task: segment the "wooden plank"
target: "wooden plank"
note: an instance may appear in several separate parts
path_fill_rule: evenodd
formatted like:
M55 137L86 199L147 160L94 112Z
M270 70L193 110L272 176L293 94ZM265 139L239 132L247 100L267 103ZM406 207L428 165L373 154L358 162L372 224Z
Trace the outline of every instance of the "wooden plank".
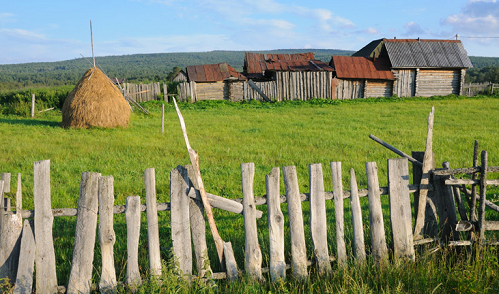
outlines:
M0 278L7 278L11 281L15 281L18 269L21 235L23 224L22 219L20 214L14 214L10 211L6 212L1 211L2 223L1 227L0 250Z
M187 168L190 181L191 191L195 191L199 198L199 200L189 199L189 215L191 226L192 241L194 246L198 277L204 277L208 272L210 277L212 272L208 255L208 249L206 241L206 228L204 216L204 208L201 200L197 182L192 165L188 165Z
M480 180L466 179L454 179L450 178L450 179L445 180L445 185L475 185L480 184ZM499 179L496 179L492 180L488 180L486 181L486 185L491 186L498 186L499 184Z
M57 282L55 258L52 230L53 222L53 217L51 209L50 178L50 160L42 160L34 163L34 208L35 213L34 217L36 252L36 267L37 271L36 280L36 293L57 293Z
M388 253L386 241L384 225L379 188L376 162L366 162L366 170L368 185L369 218L372 247L372 253L374 261L378 264L386 262L388 258Z
M429 172L434 165L433 159L432 142L433 133L434 113L434 108L433 106L428 118L428 127L425 153L423 161L422 169L422 173L421 184L423 187L420 191L419 195L418 210L418 214L416 217L416 222L414 232L414 236L415 240L423 238L423 231L427 199L428 189L425 189L424 186L429 184Z
M483 224L484 231L499 231L499 221L484 221Z
M207 194L208 201L212 207L239 214L243 215L243 205L239 202L232 199L228 199L223 197L208 193ZM201 201L201 197L198 190L193 188L189 190L188 196L198 201ZM259 210L256 210L256 217L260 219L263 215L263 211Z
M415 255L413 242L411 204L410 202L408 186L409 182L408 160L404 158L399 159L388 159L388 176L389 194L390 216L394 248L394 255L395 259L409 259L415 262Z
M3 192L6 193L10 193L11 179L11 174L9 173L0 173L0 180L3 180L4 182Z
M431 238L435 238L438 233L438 227L437 214L436 207L434 203L434 191L433 187L428 189L426 201L425 218L423 230L423 235ZM417 165L413 163L413 183L419 187L421 182L422 174L422 166ZM414 193L414 214L417 215L418 213L419 193L419 188ZM424 157L424 152L418 151L413 151L412 156L419 161L423 161ZM409 187L409 192L412 193L411 184ZM434 154L432 154L432 162L434 162Z
M248 85L252 87L266 102L271 102L271 101L257 85L250 79L248 81Z
M488 155L487 151L483 150L481 154L481 163L482 171L480 175L480 200L478 212L478 225L479 239L482 244L485 240L485 206L487 186L486 187L487 173Z
M476 201L477 191L476 193L477 187L475 183L471 188L471 200L470 211L470 215L469 219L472 221L477 221L476 208ZM474 144L473 163L473 167L478 167L478 160L479 144L477 140L475 140ZM477 180L477 175L475 171L473 174L472 172L472 180Z
M395 153L401 156L406 158L414 164L422 166L422 163L416 159L403 152L387 143L382 140L371 134L368 136L374 141L385 147Z
M310 198L310 225L314 256L319 274L329 274L332 270L329 258L327 236L327 228L325 202L322 167L320 163L309 165L309 176Z
M188 170L182 166L177 166L177 168L173 169L170 174L171 190L170 188L171 210L171 230L173 247L173 251L180 270L186 276L192 274L192 258L191 235L189 215L189 199L186 194L189 187Z
M353 251L355 259L359 262L364 262L366 259L366 254L364 241L364 237L362 217L362 211L358 194L358 189L356 177L355 172L353 168L351 168L350 171L351 178L350 182L351 190L351 195L350 200L352 213L353 239Z
M305 240L303 220L302 209L298 183L296 170L296 166L285 166L283 170L284 181L286 193L288 213L290 229L292 262L292 269L294 278L299 279L303 279L308 276L307 267L307 261Z
M23 217L21 216L22 212L22 192L21 177L21 173L18 173L17 183L16 196L16 214L19 214L20 217Z
M462 200L461 195L460 188L455 186L451 188L454 195L454 198L458 207L458 209L461 220L468 221L468 217L466 213L466 209ZM446 169L450 169L450 163L448 162L444 162L442 166ZM454 179L453 175L452 177L451 175L450 179ZM447 184L447 179L445 182L446 186Z
M146 198L146 204L147 208L146 212L147 216L147 225L149 260L149 264L150 274L158 278L161 276L161 259L160 252L159 233L157 209L156 193L155 176L155 168L146 168L144 174L144 179Z
M36 246L32 227L29 220L25 220L24 222L21 242L20 255L20 261L15 282L13 293L16 294L32 293L33 276L34 268L35 254L35 250Z
M459 236L454 230L454 228L457 223L457 219L456 206L454 201L454 197L451 186L445 186L445 180L451 176L443 176L433 175L433 183L435 187L435 205L436 203L439 219L439 230L441 233L443 243L452 240L458 240Z
M229 281L233 282L238 279L238 275L239 275L236 261L234 255L231 243L229 242L224 242L224 257L225 261L227 278L229 279Z
M280 178L280 168L273 168L270 174L266 176L266 189L268 201L267 207L268 209L268 218L270 257L270 273L272 281L275 281L286 278L286 266L284 252L284 216L280 207L280 196L279 192Z
M241 166L242 190L243 194L243 203L245 235L245 269L249 278L254 280L263 281L263 277L261 272L262 258L260 247L258 243L258 236L256 222L256 217L253 187L254 179L254 172L255 170L254 163L243 163Z
M134 293L142 283L138 263L138 255L140 232L141 217L140 216L140 196L128 196L126 202L126 209L125 216L127 228L127 260L126 283Z
M101 174L97 173L83 172L81 178L80 190L78 204L78 213L77 217L72 261L67 291L67 293L90 293L91 287L92 272L97 222L98 202L98 181Z
M481 172L481 167L479 166L475 166L477 167L465 168L461 168L453 169L449 170L443 169L432 171L433 174L443 176L447 175L466 174L471 174ZM489 166L488 165L487 170L488 173L492 173L499 172L499 166Z
M114 179L111 175L106 177L100 177L99 180L98 196L99 200L99 225L98 229L99 235L99 240L101 251L102 270L99 285L99 291L102 293L114 293L117 285L116 273L114 263L114 245L116 241L116 237L114 229L113 219L114 215L113 213L114 197Z
M341 169L341 162L331 162L330 164L332 176L333 189L335 208L336 235L337 251L337 261L340 266L345 266L347 259L346 247L344 237L344 218L343 191Z

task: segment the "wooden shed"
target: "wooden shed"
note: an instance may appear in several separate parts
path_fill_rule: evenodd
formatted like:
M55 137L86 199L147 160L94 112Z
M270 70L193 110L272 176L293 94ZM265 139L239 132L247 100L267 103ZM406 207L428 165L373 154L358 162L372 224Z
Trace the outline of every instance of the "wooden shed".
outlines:
M310 52L306 53L290 54L266 54L245 52L245 58L243 72L248 78L255 81L255 84L269 97L277 101L290 100L308 100L314 98L332 98L331 84L333 73L333 69L327 64L319 60L315 60L314 53ZM251 94L257 92L248 87L245 90L245 98L254 99Z
M183 70L180 70L175 76L173 79L173 82L186 82L188 80L187 75Z
M437 95L445 95L454 94L461 95L465 77L466 69L472 67L471 62L463 45L460 40L440 40L418 39L380 39L373 41L357 52L351 55L355 57L366 57L378 59L387 58L390 64L390 68L395 78L393 85L392 95L403 97L421 96L426 97Z
M242 99L243 80L244 82L248 79L225 62L218 64L214 64L190 66L186 68L188 82L179 85L179 92L182 97L190 97L190 101L192 102L204 100L225 100L237 101Z

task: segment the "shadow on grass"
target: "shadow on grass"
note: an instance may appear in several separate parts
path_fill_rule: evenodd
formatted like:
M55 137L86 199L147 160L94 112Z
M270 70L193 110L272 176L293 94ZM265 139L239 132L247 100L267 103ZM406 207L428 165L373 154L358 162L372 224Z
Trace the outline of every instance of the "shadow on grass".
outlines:
M61 122L56 121L52 121L33 119L16 119L0 118L0 123L13 124L31 126L40 126L57 127L61 127Z

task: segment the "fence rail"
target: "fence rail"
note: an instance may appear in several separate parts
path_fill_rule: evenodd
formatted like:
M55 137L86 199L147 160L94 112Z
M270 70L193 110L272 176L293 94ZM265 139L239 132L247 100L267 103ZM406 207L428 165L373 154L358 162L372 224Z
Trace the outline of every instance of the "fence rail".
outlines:
M413 164L412 168L416 182L409 185L409 164L407 158L388 159L388 187L379 187L376 162L366 162L367 189L358 189L355 171L350 169L350 190L343 190L342 167L340 162L332 162L330 166L333 191L325 191L322 164L309 164L309 193L300 193L295 166L282 167L285 193L279 192L280 168L273 168L266 178L266 196L254 197L253 187L255 170L253 162L240 165L244 198L233 200L209 194L210 204L215 207L243 215L245 230L245 255L244 270L239 270L229 242L225 243L226 272L212 273L211 277L235 279L243 272L252 279L263 280L263 274L268 272L273 281L286 277L286 271L291 268L293 277L300 279L308 277L308 267L314 265L320 273L326 274L332 270L331 262L335 261L339 267L345 266L349 255L362 262L367 255L362 214L369 213L369 221L372 258L379 264L388 262L391 256L395 259L415 260L414 246L436 241L453 246L472 245L475 239L461 240L455 231L477 231L479 244L485 244L485 230L499 230L499 222L485 221L486 189L488 183L487 173L499 171L499 167L488 167L487 154L484 150L481 165L470 169L455 169L433 170L433 182L424 188L431 192L428 198L435 203L437 218L425 218L426 227L440 219L439 236L431 230L425 232L426 239L414 241L410 197L410 193L417 193L421 187L417 181L422 166ZM143 280L138 265L138 239L140 235L140 213L146 211L150 272L154 276L161 275L157 211L170 211L173 249L180 270L187 278L196 273L201 277L212 271L208 257L203 211L198 192L190 177L190 168L179 166L171 171L170 203L156 203L154 168L145 170L146 204L140 205L140 196L129 196L125 205L114 205L113 178L94 173L82 173L79 200L77 209L52 209L50 195L50 160L34 163L34 211L22 210L21 176L17 176L16 211L10 211L10 201L0 201L2 213L0 219L0 278L7 277L16 282L14 293L30 293L32 288L35 259L37 268L36 275L36 292L41 293L56 293L62 289L70 293L89 293L91 289L112 290L124 283L132 289L139 287ZM52 236L53 217L76 216L76 232L68 286L58 286L56 274L55 253ZM127 268L126 281L117 281L114 266L114 244L116 238L112 216L117 213L125 213L127 226ZM471 202L468 191L451 179L452 175L465 172L481 174L472 184L479 186L478 205L478 218L474 220L461 211L461 195ZM334 200L336 252L329 252L327 222L326 201ZM91 283L93 255L97 228L102 258L102 270L98 286ZM258 234L269 229L269 266L264 268ZM381 198L388 194L392 245L387 243ZM302 206L303 201L310 201L310 238L305 237ZM291 247L291 264L287 264L285 258L285 218L289 219ZM345 225L353 225L353 253L349 254L345 241ZM256 208L261 205L267 205L268 228L257 227L256 219L265 214ZM0 194L10 190L10 174L3 173L0 182ZM352 214L352 222L344 222L344 200L349 200ZM361 211L359 197L368 197L368 211ZM313 248L313 260L308 260L307 247L309 239ZM281 210L281 203L287 204L287 217ZM461 221L457 222L456 204L460 210ZM192 259L191 241L193 245L195 260Z

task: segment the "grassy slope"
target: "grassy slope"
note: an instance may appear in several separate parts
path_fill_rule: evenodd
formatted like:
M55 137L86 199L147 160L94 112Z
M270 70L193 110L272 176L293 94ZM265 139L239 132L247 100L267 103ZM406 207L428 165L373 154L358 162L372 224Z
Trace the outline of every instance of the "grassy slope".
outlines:
M265 194L264 177L275 166L297 165L301 192L308 192L308 164L319 162L323 164L326 190L332 190L329 161L342 161L345 190L349 187L349 168L355 168L360 188L366 187L365 162L376 161L379 169L380 185L386 186L386 160L397 156L367 138L371 133L408 153L412 150L423 150L425 145L427 117L432 105L435 109L434 149L437 163L448 160L452 167L467 167L471 165L473 140L479 140L481 149L489 150L489 165L498 165L499 157L497 130L497 118L499 114L499 99L495 98L442 99L389 99L387 103L374 102L379 100L358 101L330 104L321 102L273 104L247 103L242 104L214 103L184 104L180 106L185 118L191 144L200 154L203 179L208 192L231 198L241 198L240 163L253 161L256 167L255 184L255 195ZM167 105L165 135L160 132L160 106L150 103L152 115L132 114L130 128L122 129L63 130L59 126L62 117L56 112L46 113L35 119L0 116L0 131L2 143L0 147L0 172L23 173L24 209L32 209L33 161L51 158L52 207L76 207L81 171L95 171L115 177L116 204L124 204L128 195L144 195L143 170L149 167L155 167L159 202L169 201L169 173L175 166L189 163L177 118L171 105ZM368 275L358 289L394 291L398 287L408 292L410 276L400 277L404 283L398 286L394 277L407 275L404 266L394 273L380 272L372 268L350 269L345 273L336 273L334 278L343 279L349 274L356 283L345 281L339 287L322 280L302 284L292 281L281 287L297 292L303 287L303 291L355 289L358 277ZM54 233L56 243L59 284L66 283L71 259L75 218L57 218ZM222 238L232 241L239 265L243 265L244 235L242 217L215 211L215 216ZM116 265L120 280L124 280L126 256L124 216L117 216ZM268 266L268 243L265 217L257 222L260 227L260 244L264 253L264 264ZM146 273L148 264L146 234L144 229L140 251L142 272ZM443 280L449 279L454 274L450 271L434 281L421 280L422 288L435 287ZM170 248L169 225L160 227L162 249ZM328 239L331 253L335 253L334 218L330 216ZM254 291L277 291L278 285L254 285ZM424 274L412 265L405 265L415 274ZM161 213L160 222L168 223L168 214ZM100 258L97 250L95 267L100 270ZM498 268L496 264L483 270L497 272ZM386 280L377 281L374 275L387 275ZM237 285L221 285L238 292ZM332 203L327 203L328 215L333 211ZM463 260L466 269L474 263ZM439 286L452 292L449 284ZM369 232L366 226L366 243L369 242ZM351 238L351 232L347 225L347 238ZM288 243L286 258L290 259ZM428 268L439 266L429 263ZM441 258L445 260L449 257L444 254ZM363 218L367 224L367 212ZM308 243L310 257L312 248Z

